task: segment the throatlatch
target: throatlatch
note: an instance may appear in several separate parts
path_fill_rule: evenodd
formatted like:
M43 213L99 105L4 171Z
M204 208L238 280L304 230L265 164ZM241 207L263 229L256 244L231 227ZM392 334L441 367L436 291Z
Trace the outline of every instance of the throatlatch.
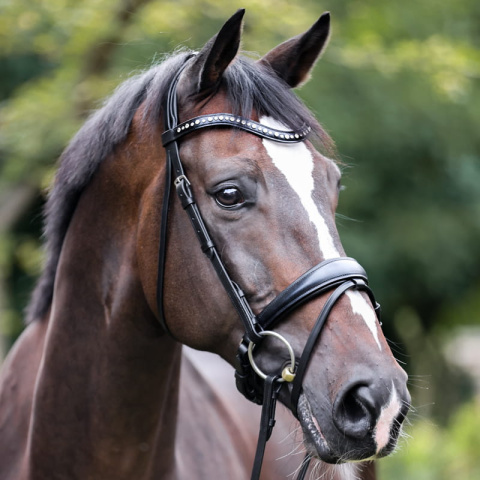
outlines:
M198 116L178 125L176 89L181 73L187 64L188 59L171 83L164 106L165 131L161 138L166 151L166 179L161 218L157 288L157 298L159 321L165 330L169 332L163 309L163 292L167 237L168 215L172 185L174 186L183 208L188 214L202 250L210 260L245 328L245 334L237 352L235 377L238 390L251 401L262 405L262 411L258 444L251 479L255 480L259 478L266 444L272 432L275 422L275 409L277 398L284 383L292 383L290 399L292 412L297 416L297 405L302 389L302 382L313 350L331 311L343 294L350 289L365 291L369 297L379 319L381 310L368 284L366 272L354 259L346 257L330 259L320 263L301 276L283 291L256 317L252 311L241 288L231 279L210 236L194 197L191 185L185 173L179 154L178 141L187 134L205 128L236 128L272 141L284 143L294 143L304 141L311 129L307 126L297 132L273 129L252 120L228 113ZM271 329L300 306L314 298L333 290L323 307L298 362L292 348L285 338ZM266 336L274 336L284 343L289 353L290 362L280 373L263 373L254 361L254 349L258 347ZM302 480L307 472L309 461L306 457L297 479Z

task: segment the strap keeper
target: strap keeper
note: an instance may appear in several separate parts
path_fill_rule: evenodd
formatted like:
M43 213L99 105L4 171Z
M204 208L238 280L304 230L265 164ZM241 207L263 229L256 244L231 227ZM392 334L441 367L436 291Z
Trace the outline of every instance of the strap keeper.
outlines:
M203 252L208 258L212 258L213 254L213 250L215 249L215 245L209 236L205 241L205 242L201 244L201 248Z

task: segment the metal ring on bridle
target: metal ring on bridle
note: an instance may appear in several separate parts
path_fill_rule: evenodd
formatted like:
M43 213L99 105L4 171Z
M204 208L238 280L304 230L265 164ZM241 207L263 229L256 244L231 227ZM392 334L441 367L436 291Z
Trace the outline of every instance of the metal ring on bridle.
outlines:
M284 368L282 372L282 377L278 379L278 382L285 382L283 381L291 382L295 377L295 354L292 347L286 339L281 335L276 332L266 330L268 331L261 331L259 334L262 336L272 336L282 341L287 348L290 356L290 365ZM262 379L265 380L268 376L263 372L262 372L256 364L253 358L253 350L255 346L255 342L250 342L248 348L248 357L251 365L256 374Z

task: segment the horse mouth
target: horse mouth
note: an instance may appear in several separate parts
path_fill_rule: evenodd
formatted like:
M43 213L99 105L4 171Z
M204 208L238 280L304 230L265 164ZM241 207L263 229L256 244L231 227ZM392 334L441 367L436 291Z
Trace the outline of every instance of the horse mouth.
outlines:
M358 443L355 445L350 443L345 436L336 439L333 446L328 442L313 412L306 395L302 393L299 399L297 410L298 418L302 427L304 438L304 443L308 454L326 463L335 464L364 461L389 455L394 448L396 442L394 438L379 452L375 451L373 439L365 439L360 446Z
M342 463L341 459L333 453L324 436L321 431L319 424L312 412L310 405L304 393L302 393L299 399L297 410L298 416L304 435L304 442L308 453L322 461L329 463Z

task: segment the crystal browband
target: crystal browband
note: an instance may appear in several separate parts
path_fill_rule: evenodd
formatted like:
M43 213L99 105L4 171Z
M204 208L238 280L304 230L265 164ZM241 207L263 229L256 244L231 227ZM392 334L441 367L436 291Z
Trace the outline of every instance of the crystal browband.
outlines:
M298 131L287 131L275 129L249 119L227 113L217 113L219 114L206 115L195 117L178 125L172 129L165 131L162 135L162 142L164 146L176 140L193 131L204 128L214 126L225 126L237 128L267 139L284 143L293 143L303 141L311 131L311 126L306 126Z

